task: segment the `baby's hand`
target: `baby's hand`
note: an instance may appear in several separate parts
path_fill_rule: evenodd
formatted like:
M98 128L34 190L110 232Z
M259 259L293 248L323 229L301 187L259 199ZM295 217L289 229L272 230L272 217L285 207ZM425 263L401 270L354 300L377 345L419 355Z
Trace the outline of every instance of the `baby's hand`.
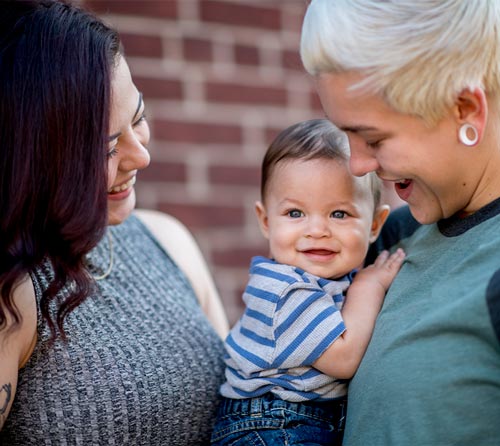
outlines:
M381 252L373 264L368 266L357 273L352 284L362 282L373 285L378 284L383 288L384 292L386 292L393 281L396 275L399 271L406 255L400 247L392 254L390 256L388 251Z

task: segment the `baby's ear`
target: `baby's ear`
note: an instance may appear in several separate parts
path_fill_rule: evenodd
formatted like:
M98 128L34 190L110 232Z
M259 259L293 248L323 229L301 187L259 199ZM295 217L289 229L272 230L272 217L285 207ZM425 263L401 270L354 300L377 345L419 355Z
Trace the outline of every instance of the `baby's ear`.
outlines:
M390 207L387 205L380 205L375 209L373 218L372 223L370 235L370 243L374 242L377 238L390 212Z
M266 209L263 203L259 201L258 200L255 204L255 209L260 229L265 238L268 239L269 237L268 219Z

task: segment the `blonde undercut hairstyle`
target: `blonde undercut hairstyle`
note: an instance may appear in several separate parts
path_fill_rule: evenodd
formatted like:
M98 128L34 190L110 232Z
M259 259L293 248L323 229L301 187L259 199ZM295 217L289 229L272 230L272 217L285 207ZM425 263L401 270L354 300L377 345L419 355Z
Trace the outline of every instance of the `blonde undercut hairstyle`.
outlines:
M500 88L500 0L312 0L307 10L303 23L301 41L301 56L305 69L313 76L328 73L359 72L365 79L352 88L381 95L386 102L398 112L419 116L430 125L437 123L451 106L459 93L465 89L481 88L488 94L495 95Z

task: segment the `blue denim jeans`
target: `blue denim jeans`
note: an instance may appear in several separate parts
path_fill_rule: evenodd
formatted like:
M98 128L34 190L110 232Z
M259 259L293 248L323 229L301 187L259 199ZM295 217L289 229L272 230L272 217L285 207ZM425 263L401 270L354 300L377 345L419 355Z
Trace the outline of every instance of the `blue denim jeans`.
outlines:
M345 415L347 406L347 398L320 403L314 402L306 402L296 403L284 401L269 393L261 397L257 398L239 400L223 399L218 414L218 418L212 434L211 444L221 446L267 446L290 445L341 445L343 435Z

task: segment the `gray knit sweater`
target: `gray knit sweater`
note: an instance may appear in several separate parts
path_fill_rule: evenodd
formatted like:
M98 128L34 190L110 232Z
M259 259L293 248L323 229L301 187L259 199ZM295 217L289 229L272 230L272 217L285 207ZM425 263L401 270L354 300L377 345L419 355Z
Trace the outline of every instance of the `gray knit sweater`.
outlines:
M223 377L223 345L205 318L185 277L173 263L138 219L131 217L124 223L111 229L114 242L114 265L111 275L98 282L98 291L70 314L65 325L68 336L68 344L58 341L50 348L47 342L50 333L39 315L38 341L30 361L20 372L18 387L12 410L0 435L0 445L62 445L195 445L207 443L218 403L218 389ZM105 238L89 257L97 274L107 267L109 260L108 242ZM32 276L38 302L51 274L51 268L44 264Z

